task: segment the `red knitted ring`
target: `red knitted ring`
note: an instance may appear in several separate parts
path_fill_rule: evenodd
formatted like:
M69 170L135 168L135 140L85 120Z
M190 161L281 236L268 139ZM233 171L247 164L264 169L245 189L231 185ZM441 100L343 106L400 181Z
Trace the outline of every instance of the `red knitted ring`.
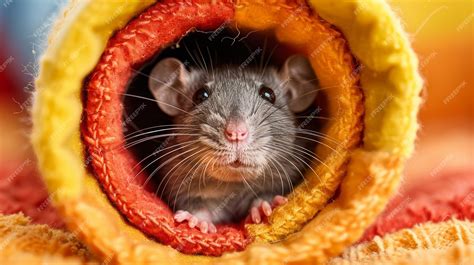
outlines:
M234 12L233 8L234 4L230 1L224 1L214 4L195 0L188 1L157 3L144 12L116 34L109 42L86 87L85 118L83 125L83 136L91 159L93 171L110 200L128 221L145 233L185 253L192 254L219 255L228 251L242 250L250 241L244 230L234 226L224 225L218 227L218 232L214 234L204 234L195 229L191 229L185 224L175 223L169 207L156 196L142 187L144 173L133 179L136 173L131 171L136 162L130 153L116 146L123 147L125 141L122 126L122 115L123 109L122 94L126 92L128 82L132 76L134 67L140 66L167 45L176 41L192 29L207 30L214 29L233 18Z

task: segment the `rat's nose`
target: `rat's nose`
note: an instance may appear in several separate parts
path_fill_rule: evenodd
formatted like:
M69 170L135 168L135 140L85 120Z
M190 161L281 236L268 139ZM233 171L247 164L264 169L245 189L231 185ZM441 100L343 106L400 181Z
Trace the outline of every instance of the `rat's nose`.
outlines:
M226 126L224 134L225 132L226 139L232 142L244 141L248 136L248 130L247 126L244 121L229 121Z

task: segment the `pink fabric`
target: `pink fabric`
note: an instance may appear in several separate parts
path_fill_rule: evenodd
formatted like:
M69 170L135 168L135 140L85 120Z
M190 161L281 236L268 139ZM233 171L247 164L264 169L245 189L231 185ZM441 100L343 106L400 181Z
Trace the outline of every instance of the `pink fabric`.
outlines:
M397 231L404 228L410 228L417 224L427 222L439 222L453 218L464 220L474 220L474 169L461 170L422 179L410 184L401 187L400 191L391 201L386 209L376 221L365 233L361 241L371 240L375 235L382 236L385 234Z

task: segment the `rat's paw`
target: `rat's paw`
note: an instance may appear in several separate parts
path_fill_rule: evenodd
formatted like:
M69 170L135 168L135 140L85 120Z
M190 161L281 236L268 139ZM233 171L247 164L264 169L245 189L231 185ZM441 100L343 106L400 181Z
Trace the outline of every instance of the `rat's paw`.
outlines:
M180 210L176 212L174 216L174 220L180 223L183 222L187 221L190 228L194 228L194 227L198 228L201 232L206 233L214 233L218 232L215 226L209 218L199 217L204 214L202 214L196 213L198 214L194 215L187 211Z
M273 198L271 205L268 201L260 199L256 199L252 205L251 209L250 210L250 218L252 222L257 224L262 222L263 217L269 217L272 213L275 208L286 203L288 199L282 196L278 195Z

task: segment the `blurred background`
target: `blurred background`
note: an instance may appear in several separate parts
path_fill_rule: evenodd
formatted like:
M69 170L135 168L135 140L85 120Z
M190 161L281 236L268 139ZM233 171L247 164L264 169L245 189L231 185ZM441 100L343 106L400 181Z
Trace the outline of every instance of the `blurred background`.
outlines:
M473 155L474 145L473 120L474 89L474 1L470 0L394 0L390 2L410 36L412 44L419 56L420 70L425 80L424 103L419 116L421 124L416 152L408 164L405 181L409 183L416 180L444 176L455 178L460 174L473 175L474 161ZM45 46L50 27L64 4L65 0L0 0L0 191L0 213L11 213L22 211L31 216L36 223L47 223L56 227L62 227L62 223L51 206L45 190L38 176L28 136L31 125L29 114L34 94L34 84L33 80L38 72L38 61Z

